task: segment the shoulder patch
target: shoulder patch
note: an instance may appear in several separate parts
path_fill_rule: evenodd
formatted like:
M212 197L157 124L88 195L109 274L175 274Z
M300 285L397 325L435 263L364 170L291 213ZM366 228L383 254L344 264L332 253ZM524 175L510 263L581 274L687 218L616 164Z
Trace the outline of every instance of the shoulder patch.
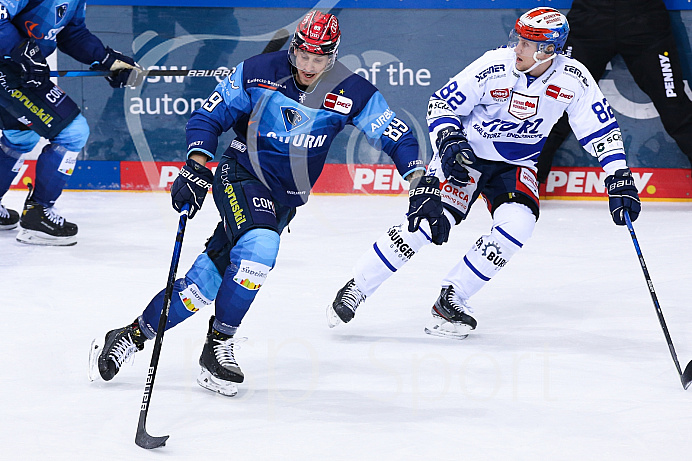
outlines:
M353 102L350 98L332 93L327 93L324 99L323 104L325 108L330 109L343 114L349 114L353 106Z

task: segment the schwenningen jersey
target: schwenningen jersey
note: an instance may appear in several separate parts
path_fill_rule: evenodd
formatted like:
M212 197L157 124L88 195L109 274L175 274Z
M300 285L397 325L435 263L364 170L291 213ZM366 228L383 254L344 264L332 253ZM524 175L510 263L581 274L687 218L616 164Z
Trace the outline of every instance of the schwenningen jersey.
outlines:
M237 135L223 155L234 158L268 187L274 199L287 206L294 207L304 204L324 165L330 145L347 124L353 125L363 132L371 145L382 150L392 158L400 174L404 177L413 170L424 168L424 162L419 159L419 146L408 125L395 116L378 90L364 78L354 74L337 61L332 69L326 73L310 93L303 92L295 85L286 51L259 55L244 61L232 70L232 74L219 84L203 105L193 113L186 127L188 155L193 151L201 151L212 159L217 149L219 135L232 128Z
M5 57L21 41L26 38L34 38L44 56L48 56L55 50L59 43L62 51L79 61L88 64L102 60L105 56L105 49L101 41L88 30L85 24L85 16L86 0L0 0L0 51Z
M468 140L478 157L536 169L535 165L546 138L563 112L567 112L572 129L583 148L596 158L608 175L627 166L621 134L612 110L590 73L580 62L562 55L556 56L547 71L527 86L527 76L515 69L515 52L509 48L500 48L486 53L454 77L430 98L427 117L430 135L435 154L430 166L431 174L440 168L435 142L440 129L451 126L463 128Z

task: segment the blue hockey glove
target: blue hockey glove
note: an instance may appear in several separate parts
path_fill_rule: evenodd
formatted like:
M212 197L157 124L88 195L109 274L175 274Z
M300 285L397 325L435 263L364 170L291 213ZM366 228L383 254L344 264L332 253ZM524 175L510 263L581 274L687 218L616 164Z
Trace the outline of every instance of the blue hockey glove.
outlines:
M29 38L19 43L10 53L11 60L19 67L20 79L19 86L26 88L39 88L47 84L50 78L50 70L45 58L33 38Z
M449 128L439 131L436 143L441 160L442 171L449 182L458 186L463 187L469 183L470 179L466 166L472 165L477 159L475 153L462 132Z
M189 204L189 218L192 219L196 213L201 207L209 189L213 181L213 174L208 168L189 158L181 170L179 175L172 184L171 188L172 204L174 209L180 213L184 204Z
M636 220L640 212L641 208L639 196L631 171L628 169L621 169L616 171L614 175L608 176L605 180L605 184L609 197L609 204L611 215L616 225L625 225L624 210L628 210L632 223Z
M419 228L422 219L426 219L430 225L432 242L437 245L441 245L448 240L451 226L443 211L441 199L440 183L438 178L431 176L423 176L412 180L410 185L409 194L409 209L407 216L409 224L408 229L409 232L416 232Z
M101 62L95 61L89 69L101 71L111 71L110 75L105 77L109 84L113 88L122 88L126 86L133 88L141 84L143 80L142 69L132 58L110 48L106 46L106 54Z

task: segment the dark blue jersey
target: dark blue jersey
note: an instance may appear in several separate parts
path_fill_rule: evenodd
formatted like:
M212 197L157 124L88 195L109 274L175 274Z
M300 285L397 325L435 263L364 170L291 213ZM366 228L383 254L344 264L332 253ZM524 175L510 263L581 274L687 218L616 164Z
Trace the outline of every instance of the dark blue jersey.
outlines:
M351 72L338 62L327 72L310 92L304 92L296 86L286 50L250 58L237 66L229 77L219 84L201 108L194 112L186 126L188 152L200 151L213 158L218 146L218 138L223 132L233 129L237 136L223 155L234 158L268 187L274 199L285 205L294 207L304 204L323 168L329 148L336 136L349 123L363 132L371 145L382 150L392 158L400 174L404 176L416 169L424 169L423 161L419 157L419 146L409 127L390 109L380 92L365 79Z
M48 56L58 47L63 52L83 63L88 64L102 60L106 54L104 44L86 28L85 21L86 0L0 0L0 51L4 57L23 39L31 37L35 39L44 56Z

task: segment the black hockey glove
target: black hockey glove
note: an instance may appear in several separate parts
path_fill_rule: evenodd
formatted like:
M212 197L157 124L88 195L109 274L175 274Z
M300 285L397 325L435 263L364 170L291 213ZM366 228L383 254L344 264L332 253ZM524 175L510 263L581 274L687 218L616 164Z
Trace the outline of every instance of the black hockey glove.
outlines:
M637 189L630 169L621 169L616 171L614 175L608 176L605 180L605 184L609 197L609 205L612 218L616 225L625 225L624 210L628 210L631 221L635 221L640 213L641 207Z
M171 187L172 204L174 209L180 213L184 204L189 204L189 218L192 219L196 213L201 207L209 189L213 181L213 174L208 168L189 158L186 163L173 183Z
M126 86L133 88L141 84L143 80L142 68L131 58L106 46L106 54L101 62L96 61L89 67L93 70L104 71L111 71L110 75L105 77L109 84L113 88L122 88Z
M19 67L20 77L19 86L26 88L39 88L47 84L50 78L50 70L45 58L33 38L29 38L19 43L10 53L11 60Z
M432 235L431 236L432 242L437 245L441 245L448 240L451 226L443 211L439 179L432 176L423 176L412 180L410 185L409 194L409 209L407 216L409 224L408 229L409 232L416 232L419 228L422 219L426 219L429 223Z
M472 165L477 159L475 153L462 132L449 128L439 131L436 143L441 160L442 171L449 182L458 186L463 187L469 183L470 179L466 166Z

